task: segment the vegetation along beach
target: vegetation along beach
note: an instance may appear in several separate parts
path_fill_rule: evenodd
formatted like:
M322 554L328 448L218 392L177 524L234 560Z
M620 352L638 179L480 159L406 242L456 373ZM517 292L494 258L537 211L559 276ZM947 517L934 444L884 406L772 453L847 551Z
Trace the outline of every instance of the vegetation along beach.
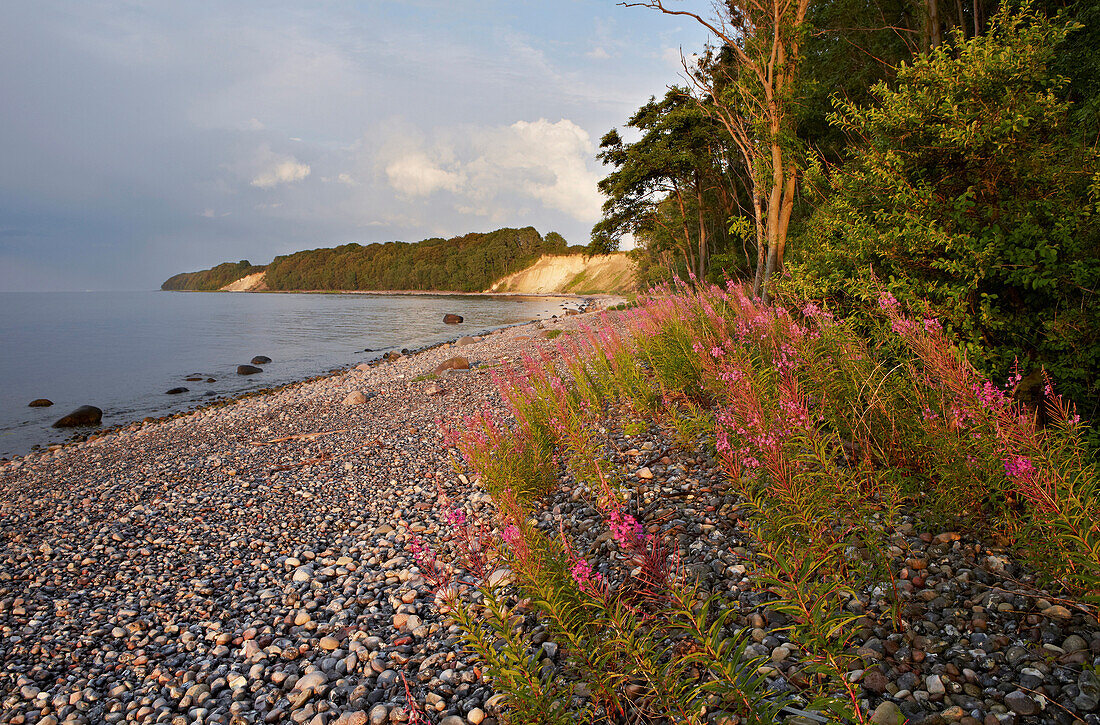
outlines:
M0 435L42 436L51 419L72 436L0 458L0 724L601 725L1096 725L1100 719L1100 4L1095 0L747 0L598 3L330 3L260 8L249 0L206 7L108 1L91 10L17 1L0 34L12 101L0 114L0 247Z

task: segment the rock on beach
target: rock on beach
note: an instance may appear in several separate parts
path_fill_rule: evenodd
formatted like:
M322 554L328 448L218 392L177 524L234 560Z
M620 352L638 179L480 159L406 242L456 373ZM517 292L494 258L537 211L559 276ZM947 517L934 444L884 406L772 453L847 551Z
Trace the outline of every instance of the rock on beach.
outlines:
M53 401L43 398L31 400L27 407L49 407L53 405Z
M439 363L433 370L433 374L438 375L446 371L453 370L470 370L470 365L469 361L466 357L460 356L456 356Z
M264 372L263 369L250 364L242 364L237 367L237 375L250 375Z

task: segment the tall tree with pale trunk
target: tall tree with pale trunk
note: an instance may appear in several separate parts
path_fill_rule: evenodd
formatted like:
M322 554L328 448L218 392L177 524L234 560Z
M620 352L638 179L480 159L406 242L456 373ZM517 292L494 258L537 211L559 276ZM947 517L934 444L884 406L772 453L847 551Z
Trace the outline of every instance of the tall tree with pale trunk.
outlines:
M718 56L727 56L713 63L710 73L691 73L695 86L711 98L710 107L735 140L751 179L757 241L757 266L753 292L767 300L772 278L782 271L789 224L795 201L799 175L797 140L794 132L795 114L791 106L796 97L803 43L807 32L806 14L811 0L728 0L714 3L714 13L709 17L672 7L667 0L648 0L620 3L626 7L646 7L668 15L689 17L708 29L723 46Z

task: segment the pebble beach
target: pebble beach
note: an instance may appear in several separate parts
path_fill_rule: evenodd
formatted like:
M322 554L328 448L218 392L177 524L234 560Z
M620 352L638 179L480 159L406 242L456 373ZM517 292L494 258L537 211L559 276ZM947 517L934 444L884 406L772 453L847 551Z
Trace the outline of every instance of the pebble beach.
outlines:
M503 723L494 696L417 567L411 549L414 538L443 549L449 511L439 495L487 519L492 502L468 473L455 468L436 421L503 407L491 372L541 348L552 355L556 345L529 324L303 383L169 420L146 423L0 465L0 723L305 723L319 725L407 722L411 717L447 725ZM850 673L875 724L1098 722L1100 633L1094 612L1040 591L1005 551L906 519L892 534L889 555L899 563L904 633L887 626L893 612L883 590L866 591L846 605L859 619L861 668ZM723 592L736 601L752 637L751 654L763 657L776 689L797 687L800 654L751 578L751 545L736 524L739 501L725 489L719 467L703 452L675 447L656 430L634 435L611 431L612 455L626 477L631 511L678 542L684 566L704 592ZM609 551L614 544L587 496L564 480L537 518L548 532L564 525L582 552ZM532 619L527 624L532 647L551 669L561 666L559 649ZM456 354L468 358L471 369L427 375ZM537 325L569 331L590 317L581 314Z

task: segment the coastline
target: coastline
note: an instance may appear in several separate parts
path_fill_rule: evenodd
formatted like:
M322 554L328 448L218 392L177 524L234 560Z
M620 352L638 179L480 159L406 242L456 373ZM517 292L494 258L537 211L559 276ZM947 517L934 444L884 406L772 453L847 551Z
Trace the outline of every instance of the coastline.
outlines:
M394 361L363 365L168 419L125 427L102 437L0 465L0 690L6 713L29 722L103 722L117 712L128 721L294 722L324 725L407 722L407 692L431 721L446 725L498 725L500 703L416 561L418 546L445 553L454 545L453 510L492 526L493 501L443 440L438 423L487 410L506 419L509 414L494 384L495 371L521 367L524 354L555 356L559 346L541 329L580 332L589 314L503 327L465 345L448 342ZM921 578L899 582L899 611L872 588L857 593L847 609L862 618L852 644L865 666L851 675L867 711L918 722L982 722L968 713L1011 714L1002 683L1067 682L1062 675L1100 651L1094 615L1037 588L1003 548L927 524L905 513L890 538L893 564L916 567ZM639 519L652 522L678 547L678 559L704 592L723 592L740 612L737 624L752 635L746 653L764 661L770 678L799 671L803 655L784 633L788 624L765 605L771 594L756 578L754 544L738 521L743 505L706 449L681 446L656 427L627 433L611 425L607 455L624 480L624 496ZM608 548L607 524L584 488L565 474L532 518L549 537L565 529L582 557ZM455 355L468 357L471 370L430 375L437 365ZM518 607L531 640L546 633L531 611ZM558 645L534 651L552 669L561 666ZM908 622L902 633L890 630L896 615ZM365 403L345 405L353 392L364 393Z
M437 496L486 508L490 499L454 468L435 421L490 409L505 412L490 372L540 348L553 355L554 343L534 335L538 328L573 330L583 317L573 316L500 328L467 345L448 343L387 363L365 365L163 420L132 424L93 439L0 463L0 552L21 563L0 576L0 591L15 592L18 599L0 598L0 631L24 633L0 647L0 692L33 696L18 709L99 722L119 703L134 717L142 695L154 700L168 690L179 695L168 709L193 721L195 707L238 704L248 691L249 717L270 722L340 709L400 711L405 687L396 672L405 672L418 702L430 702L440 716L468 716L477 707L488 709L489 689L477 680L414 563L409 547L416 536L441 544L448 511ZM469 358L471 369L426 379L439 363L457 354ZM359 391L367 398L364 404L344 405L347 394ZM41 575L52 581L46 592L33 583ZM35 662L29 675L19 662Z
M15 356L6 357L7 371L16 375L5 397L5 417L0 423L0 462L94 436L150 418L158 419L222 404L241 395L277 388L333 372L392 350L416 350L509 325L571 314L592 305L590 300L570 301L559 297L533 296L506 301L492 298L427 296L421 297L343 296L282 298L260 297L238 299L239 305L225 297L210 296L194 305L189 305L204 294L172 300L170 296L149 300L162 315L172 315L174 310L226 309L230 326L236 323L260 351L283 361L267 374L241 380L219 362L240 353L224 342L226 335L210 340L216 353L194 352L205 348L205 326L198 332L199 319L190 320L189 334L171 340L198 339L198 344L168 346L178 354L162 356L140 368L141 379L127 389L112 378L101 384L94 377L87 386L78 386L69 375L57 389L51 386L48 372L20 376ZM428 307L439 312L457 312L468 317L465 325L427 324L423 315L408 319L409 331L399 319L374 334L368 326L365 333L343 346L333 343L331 334L315 349L310 341L315 333L306 327L295 328L294 338L280 329L265 332L297 350L265 349L263 320L256 326L245 324L256 308L280 310L304 308L343 309L345 304L374 314L376 304L412 310ZM61 413L32 411L34 415L20 416L15 390L25 388L44 393L62 408L71 409L83 404L96 405L106 411L102 427L56 430L49 426ZM175 382L198 371L221 381L214 386ZM118 364L145 360L145 348L140 348L134 356L115 353ZM162 395L162 391L182 384L192 390L185 396ZM51 353L30 345L28 356L46 357ZM63 374L64 364L41 367L41 371ZM243 357L246 361L257 350L247 350ZM114 349L123 350L128 341L121 341ZM164 360L183 360L174 366ZM358 326L344 336L358 334ZM471 316L465 308L480 310Z

